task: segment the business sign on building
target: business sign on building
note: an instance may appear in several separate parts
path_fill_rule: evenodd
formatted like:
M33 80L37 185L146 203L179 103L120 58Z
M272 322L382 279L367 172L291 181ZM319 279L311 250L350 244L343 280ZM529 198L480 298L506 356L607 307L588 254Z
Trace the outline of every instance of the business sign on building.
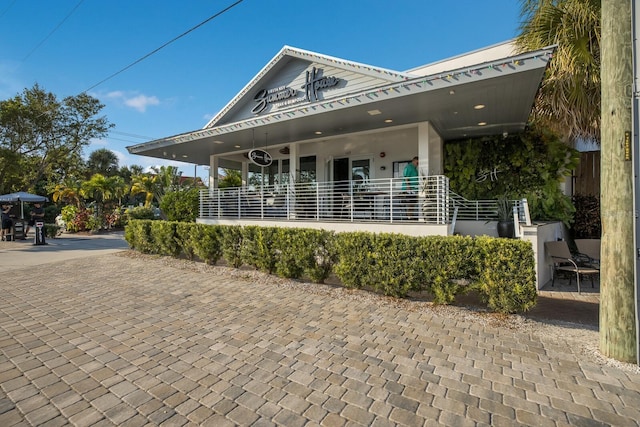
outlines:
M256 104L252 110L253 114L257 115L263 112L270 106L277 108L283 108L301 102L312 102L320 100L320 91L337 86L343 79L332 76L322 76L322 70L313 67L312 71L307 71L305 82L300 88L303 91L287 86L280 86L275 88L263 89L258 92L254 99Z
M272 157L267 151L259 149L253 149L248 153L248 157L251 162L259 166L266 167L271 165L272 161Z

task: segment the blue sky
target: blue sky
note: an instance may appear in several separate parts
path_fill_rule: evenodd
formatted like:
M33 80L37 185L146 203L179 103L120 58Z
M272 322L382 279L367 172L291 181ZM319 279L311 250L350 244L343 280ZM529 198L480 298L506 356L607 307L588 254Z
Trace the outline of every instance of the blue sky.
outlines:
M429 0L356 0L326 1L290 0L243 0L228 11L88 92L106 105L103 112L115 127L108 137L91 143L84 155L98 148L107 148L119 155L120 165L138 164L145 167L164 164L160 160L127 154L126 146L202 128L221 109L286 45L375 66L402 71L511 39L518 33L520 4L518 0L460 0L453 2ZM60 99L83 92L236 2L232 0L30 0L0 0L0 99L8 99L37 83ZM195 166L176 162L185 175L193 176ZM206 175L204 168L198 167L198 176Z

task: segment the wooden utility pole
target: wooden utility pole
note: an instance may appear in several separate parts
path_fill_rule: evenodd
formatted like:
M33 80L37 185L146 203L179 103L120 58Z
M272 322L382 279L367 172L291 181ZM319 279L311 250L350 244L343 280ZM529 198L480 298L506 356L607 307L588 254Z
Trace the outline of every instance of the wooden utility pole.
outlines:
M600 350L605 356L626 362L636 362L635 282L634 277L635 256L634 249L634 234L633 165L630 153L632 122L632 89L633 85L631 19L631 0L603 0L601 6L601 71L602 93L601 126L601 207L602 229L600 296Z

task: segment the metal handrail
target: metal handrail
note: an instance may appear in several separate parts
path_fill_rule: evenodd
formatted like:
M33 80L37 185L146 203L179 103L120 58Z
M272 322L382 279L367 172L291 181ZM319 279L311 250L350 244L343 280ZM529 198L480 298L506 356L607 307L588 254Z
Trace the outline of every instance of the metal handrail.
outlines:
M457 220L479 220L486 221L497 220L497 200L468 200L449 190L449 179L445 176L420 177L418 192L412 193L403 188L403 178L372 179L364 181L294 182L283 184L239 187L219 189L203 189L200 193L200 218L301 221L404 223L447 224L451 222L454 211L457 207ZM521 201L513 200L512 204L517 207L519 219L524 222L525 216Z

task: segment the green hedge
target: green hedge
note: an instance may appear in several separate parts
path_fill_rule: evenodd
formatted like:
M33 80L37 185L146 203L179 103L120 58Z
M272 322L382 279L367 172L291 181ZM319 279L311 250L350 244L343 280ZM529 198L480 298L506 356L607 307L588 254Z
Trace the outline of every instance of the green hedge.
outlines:
M415 237L398 234L358 232L335 233L321 230L249 226L211 226L200 224L167 221L131 220L125 230L125 237L131 248L143 252L193 259L197 258L214 266L222 257L229 265L238 268L244 265L287 278L305 278L322 284L333 272L345 287L371 290L389 296L404 297L413 292L427 292L432 295L434 303L447 304L454 302L457 295L473 290L477 291L484 302L494 311L507 313L524 312L536 304L535 263L531 244L520 240L487 237L437 236Z

